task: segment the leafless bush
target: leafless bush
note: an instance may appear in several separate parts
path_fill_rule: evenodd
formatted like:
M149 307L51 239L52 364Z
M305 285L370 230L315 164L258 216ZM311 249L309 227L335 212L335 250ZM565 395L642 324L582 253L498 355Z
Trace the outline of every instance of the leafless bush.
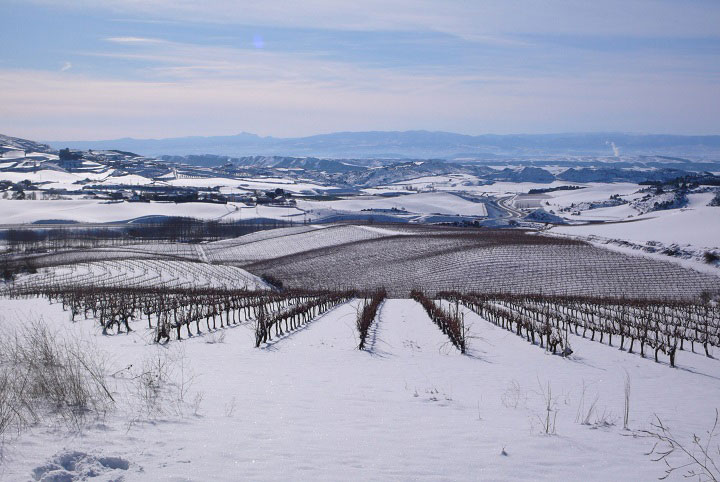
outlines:
M164 389L169 381L169 375L170 367L166 351L158 349L154 354L145 358L142 363L141 370L132 377L133 383L134 395L137 401L137 407L138 413L151 418L165 413L166 408L161 401L161 397Z
M631 388L631 383L629 374L626 370L625 374L626 374L624 386L624 400L623 423L623 429L628 430L629 416L630 410Z
M586 387L583 381L583 387L580 400L578 406L576 414L575 422L584 425L592 425L591 419L595 413L599 399L597 395L587 407L585 404L585 399Z
M189 366L186 354L183 348L170 349L163 347L157 347L155 352L144 359L141 368L131 376L133 401L131 401L131 408L135 413L136 419L148 418L152 419L171 415L184 416L188 410L197 415L204 397L201 392L195 392L192 399L189 398L195 377Z
M545 434L552 435L556 434L556 422L558 410L558 406L557 397L553 394L550 382L548 381L546 387L538 380L539 389L536 393L540 396L543 402L543 410L542 414L537 414L536 416L541 425L542 429Z
M615 425L617 419L611 410L604 409L602 412L598 412L592 425L593 428L610 427Z
M640 433L657 441L648 455L653 457L653 461L664 463L666 467L664 476L659 479L663 480L676 473L682 473L687 478L697 478L700 482L708 481L717 482L720 478L720 446L716 438L718 434L720 415L716 408L714 422L712 428L707 431L704 438L693 433L690 443L684 442L667 427L656 414L656 422L652 423L650 430L642 430Z
M0 436L14 427L18 432L28 425L50 420L55 417L77 428L81 426L86 417L91 414L102 415L113 405L115 401L106 383L105 357L91 344L68 339L52 331L41 321L31 321L22 327L0 338Z
M520 403L523 399L523 393L519 384L516 380L512 380L506 389L501 396L501 402L506 408L510 408L517 409Z
M0 372L0 443L1 445L6 434L13 426L17 419L16 407L18 406L17 402L14 398L15 393L12 388L12 383L10 374L4 368Z

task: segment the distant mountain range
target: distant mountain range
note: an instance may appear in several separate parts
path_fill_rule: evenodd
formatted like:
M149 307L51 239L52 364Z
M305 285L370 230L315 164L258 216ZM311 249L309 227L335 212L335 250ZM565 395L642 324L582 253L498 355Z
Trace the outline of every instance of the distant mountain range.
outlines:
M578 133L531 135L481 135L475 136L444 132L414 131L370 131L366 132L341 132L296 138L262 137L248 132L232 136L188 137L160 139L139 139L127 138L99 141L52 141L47 143L58 149L66 147L84 150L122 149L148 156L210 154L235 157L252 156L309 156L340 159L355 158L430 159L490 159L509 156L518 157L578 156L658 155L713 159L720 157L720 135L694 136L612 133Z
M218 178L279 177L305 181L310 180L322 185L351 189L388 185L401 181L430 176L468 175L456 178L458 183L470 185L497 181L516 182L550 183L556 180L578 183L595 182L625 182L666 181L679 178L694 180L717 179L710 173L720 171L720 162L709 157L704 160L690 160L686 158L658 155L597 156L588 155L500 156L490 158L452 159L362 158L358 157L332 158L261 155L235 157L226 155L204 154L170 155L143 157L130 151L137 151L136 147L117 141L107 141L108 144L92 143L92 147L72 145L73 150L61 152L47 145L24 139L0 135L0 171L32 173L42 169L67 170L76 173L99 170L163 180L170 174L194 178ZM356 132L356 143L347 144L352 147L358 144L361 134ZM568 143L569 139L558 137L557 144ZM381 133L388 142L394 133ZM704 141L704 146L713 145L711 139ZM666 145L678 146L678 140L675 145L666 139ZM209 142L211 138L197 138ZM421 139L423 133L416 133Z

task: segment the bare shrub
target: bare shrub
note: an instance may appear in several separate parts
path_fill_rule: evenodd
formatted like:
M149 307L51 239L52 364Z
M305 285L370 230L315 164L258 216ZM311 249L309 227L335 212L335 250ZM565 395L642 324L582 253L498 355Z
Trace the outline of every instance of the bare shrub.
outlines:
M556 422L558 410L558 405L557 396L553 395L552 388L550 382L548 381L545 387L538 378L538 384L539 388L537 392L543 402L543 410L541 414L536 414L537 419L540 423L542 429L545 434L552 435L556 434Z
M0 435L13 428L19 431L29 424L38 423L56 417L78 429L89 414L102 415L116 402L106 384L105 358L92 344L76 340L70 340L52 331L41 321L30 321L22 327L0 338Z
M581 402L578 413L575 420L583 425L590 425L593 423L591 421L593 416L595 413L599 399L597 395L593 400L588 407L584 407L584 398Z
M523 393L521 389L520 385L517 380L512 380L509 384L505 391L501 394L501 402L506 408L510 408L517 409L520 403L523 398Z
M12 388L12 382L9 374L4 368L0 372L0 443L1 445L6 434L16 422L17 418L16 409L17 411L17 401L13 399L15 394Z
M666 467L664 476L659 479L663 480L676 473L681 473L686 478L695 478L700 481L710 481L717 482L720 478L720 445L717 441L719 427L720 415L716 408L714 422L711 429L707 431L704 438L693 433L690 443L684 442L656 415L656 422L652 423L650 430L643 430L639 432L657 441L650 452L645 455L653 456L653 461L664 463Z
M183 416L190 410L193 414L198 415L204 396L201 392L195 392L191 400L189 396L194 382L194 376L190 368L184 348L170 349L163 347L157 347L155 352L145 358L139 371L134 372L131 376L132 387L131 392L134 400L131 401L131 409L136 413L136 421L143 418L154 419L172 415Z
M143 360L140 372L135 373L133 377L133 390L137 403L138 413L151 418L165 413L166 408L161 402L161 396L169 377L169 366L167 354L164 350L159 349L152 355L147 357Z
M626 370L625 374L624 393L624 400L623 423L623 429L628 431L629 416L630 410L631 388L631 383L629 374Z

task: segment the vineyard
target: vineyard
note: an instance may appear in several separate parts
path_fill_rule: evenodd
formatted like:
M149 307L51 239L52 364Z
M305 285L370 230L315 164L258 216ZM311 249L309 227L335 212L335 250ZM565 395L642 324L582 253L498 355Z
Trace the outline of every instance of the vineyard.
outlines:
M99 450L123 453L122 468L154 479L180 477L188 464L214 478L228 453L250 479L283 478L274 461L281 457L293 471L306 470L309 478L323 478L317 467L307 465L307 455L337 457L336 473L347 471L348 478L393 479L408 473L423 478L464 478L469 459L474 472L490 478L555 479L558 472L548 469L573 461L563 475L582 480L591 467L596 480L643 480L658 470L647 455L653 444L646 441L651 415L670 421L681 438L706 429L720 391L717 375L720 344L720 301L717 277L665 262L608 251L584 243L521 232L416 227L335 225L262 231L231 240L203 243L162 243L40 253L16 261L29 267L0 286L0 386L8 387L9 373L38 371L46 378L81 372L95 352L77 344L63 359L49 340L90 340L108 353L88 374L94 403L82 405L82 418L74 412L80 402L39 399L44 384L62 387L48 378L32 384L33 405L21 405L21 421L3 404L23 398L0 394L0 416L6 430L27 431L45 443L30 444L29 456L11 465L11 480L53 469L69 456L39 423L38 411L47 410L50 427L60 424L55 413L71 413L73 420L85 419L93 406L104 406L102 429L89 429L74 445L91 460ZM190 450L180 459L162 444L170 438L177 447L224 446L201 457ZM5 349L20 340L17 329L42 345L37 364L33 342L21 350ZM160 463L135 442L140 436L168 461ZM429 459L438 446L457 447ZM671 468L688 462L673 455ZM424 438L425 433L442 434L442 440ZM407 461L400 473L395 470L397 460ZM418 441L407 450L408 434ZM525 463L508 466L504 460L521 460ZM346 443L349 432L358 440Z
M45 297L52 303L61 303L74 322L79 315L96 321L104 334L132 331L130 321L145 320L155 342L165 342L201 334L203 329L209 331L244 324L253 326L256 348L289 334L340 304L359 297L364 299L358 313L356 325L361 350L365 348L368 335L380 305L388 295L384 288L364 295L356 291L325 290L321 291L256 289L263 283L259 279L242 289L230 288L233 272L223 272L227 283L222 286L182 281L181 274L218 281L220 277L204 264L192 263L174 268L177 276L169 281L160 277L160 271L168 272L167 262L157 261L162 265L149 277L146 262L126 261L119 273L101 272L91 264L77 266L67 274L57 271L42 283L31 281L14 285L4 293L11 298ZM720 303L708 295L695 301L661 299L564 296L536 294L485 293L451 291L438 293L434 298L416 289L409 296L422 306L430 319L463 355L467 352L468 334L461 305L493 324L507 330L552 353L567 356L573 353L570 334L613 346L613 336L619 349L645 357L649 349L657 362L660 353L668 356L670 367L675 367L678 351L689 350L694 353L700 346L708 358L712 347L720 348ZM102 285L91 284L100 275L107 281ZM187 271L192 266L199 267L195 273Z
M550 351L554 354L560 353L565 356L572 354L570 334L613 346L613 335L619 349L632 353L636 350L642 357L646 357L646 347L654 352L654 359L658 362L658 353L668 355L670 367L674 367L678 351L689 349L694 353L697 345L702 347L706 356L711 357L709 347L720 348L720 303L706 298L695 303L663 300L558 296L462 293L450 292L438 294L439 298L465 306L488 321Z
M367 229L361 226L341 225L319 229L303 230L290 228L292 232L270 237L271 232L259 233L250 239L239 238L237 243L225 241L208 244L206 248L208 258L215 263L225 263L242 264L305 253L334 246L350 244L387 237L387 235L372 229Z
M103 335L133 332L130 322L142 322L153 334L152 338L157 343L183 339L183 331L188 338L206 331L213 331L249 323L254 327L256 346L269 342L299 328L338 304L348 301L355 295L351 292L314 292L292 291L280 293L266 290L257 291L222 288L183 288L176 284L170 287L68 286L48 285L42 286L15 286L4 294L15 299L45 297L50 303L60 303L65 311L69 311L72 322L81 316L95 321Z
M222 265L214 265L197 262L155 259L144 259L130 258L122 259L64 264L50 268L42 268L37 273L26 275L17 280L13 286L20 289L32 288L37 289L93 289L97 287L125 287L159 289L169 288L184 289L211 288L241 288L251 290L266 288L266 284L257 277L240 268Z
M73 250L8 258L4 261L22 272L46 268L42 275L59 282L80 285L92 284L92 271L97 272L97 285L129 283L133 286L151 286L155 281L182 286L234 286L232 280L239 279L243 286L258 281L238 268L258 276L280 280L285 287L299 289L309 286L325 290L346 289L367 292L385 288L391 297L409 297L411 291L417 289L433 294L443 291L477 292L605 297L695 299L705 292L717 292L720 288L720 277L686 268L675 263L608 250L579 241L543 236L522 231L439 228L424 226L390 226L330 225L322 227L302 226L261 231L229 240L195 244L169 242L121 247ZM26 285L41 282L42 276L17 279Z
M308 283L323 288L339 286L366 291L386 287L392 297L407 297L414 288L433 293L451 290L484 292L539 293L548 295L601 296L647 298L693 299L705 292L717 292L720 287L720 278L715 275L702 273L668 262L610 251L581 242L544 237L521 232L507 232L485 230L472 232L465 231L384 237L307 251L298 254L238 265L253 273L270 275L283 280L286 286L304 286Z
M442 430L450 437L469 441L457 447L457 457L472 461L471 452L483 454L486 471L509 470L495 459L503 449L531 464L534 478L552 478L554 472L537 468L546 463L562 463L555 448L562 445L562 460L577 460L569 472L573 478L591 466L603 480L663 473L644 455L653 445L636 436L650 412L678 418L696 429L704 426L707 410L720 388L713 378L718 361L708 356L718 352L720 316L716 299L689 302L464 292L412 293L412 299L388 299L383 291L360 293L325 291L97 287L43 289L16 286L0 301L6 313L40 309L57 328L83 338L93 333L116 360L108 386L114 398L119 398L118 389L154 367L193 367L198 373L193 390L204 390L203 415L184 419L185 431L177 425L139 425L106 447L116 450L140 433L151 444L172 434L175 445L212 444L211 434L234 452L247 473L260 477L272 470L268 462L255 469L260 454L275 454L301 442L310 455L328 450L349 461L353 456L338 437L350 429L361 441L361 457L377 457L379 475L391 477L393 463L380 455L382 447L396 458L404 454L426 474L462 476L459 463L438 467L421 456L435 444L419 436L421 451L408 454L399 448L401 434ZM126 459L142 465L153 476L182 473L184 461L159 465L139 448L121 452ZM625 370L632 376L632 404L623 430L613 416L624 410L617 393ZM291 440L276 439L255 449L241 443L260 433L285 434ZM89 430L77 447L89 454L108 432ZM28 462L41 467L49 449L33 446ZM209 458L186 457L213 477L218 474ZM593 454L600 446L615 462L603 465ZM187 353L188 361L164 361L162 353ZM510 470L520 480L530 477L521 463ZM285 460L292 467L302 467L304 458L295 455ZM170 399L152 398L160 406L176 403ZM358 466L352 473L369 475L368 469ZM565 398L548 395L550 386ZM696 405L700 393L709 403ZM152 377L149 390L158 390Z

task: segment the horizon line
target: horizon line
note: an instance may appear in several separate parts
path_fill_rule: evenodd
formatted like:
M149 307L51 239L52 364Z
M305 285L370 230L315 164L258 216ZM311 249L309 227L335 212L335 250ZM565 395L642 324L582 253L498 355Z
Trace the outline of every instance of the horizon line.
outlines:
M40 140L36 142L49 143L78 142L98 142L128 140L143 141L157 141L194 138L235 137L246 135L254 136L260 139L276 139L280 140L299 139L321 136L340 134L368 134L373 133L400 134L415 133L448 134L472 137L494 136L499 137L526 136L530 137L555 136L604 135L651 136L698 137L720 137L720 133L712 134L689 134L619 131L571 131L561 132L527 133L522 132L501 134L489 132L477 134L468 134L450 131L419 129L409 129L407 130L376 130L340 131L324 132L301 136L289 136L285 137L270 135L262 135L244 131L232 134L196 135L185 135L147 138L126 136L122 137L98 139L82 139ZM33 140L25 137L17 137L22 139ZM16 137L9 135L7 137Z

